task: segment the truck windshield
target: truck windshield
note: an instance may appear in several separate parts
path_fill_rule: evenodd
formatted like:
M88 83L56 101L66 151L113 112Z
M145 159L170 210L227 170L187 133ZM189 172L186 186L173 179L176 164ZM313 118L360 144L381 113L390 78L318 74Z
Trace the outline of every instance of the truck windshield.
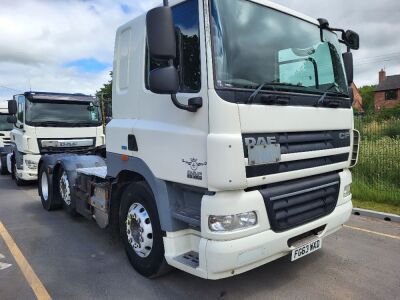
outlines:
M26 102L26 117L25 122L30 125L35 126L69 127L84 126L88 127L91 126L97 126L101 125L100 109L91 102L65 102L43 101L37 100L31 101L27 99Z
M212 0L212 24L216 88L235 89L255 89L263 85L263 89L300 93L307 93L322 94L328 90L343 97L348 96L348 91L341 54L341 46L336 35L329 31L324 31L324 39L322 43L319 26L270 8L245 0Z
M7 117L10 115L6 114L0 114L0 131L11 131L13 129L13 125L7 122Z

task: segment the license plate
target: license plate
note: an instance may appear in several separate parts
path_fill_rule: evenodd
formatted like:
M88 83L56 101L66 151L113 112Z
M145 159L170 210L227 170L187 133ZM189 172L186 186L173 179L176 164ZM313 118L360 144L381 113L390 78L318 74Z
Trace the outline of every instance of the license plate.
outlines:
M312 253L322 248L322 241L321 239L317 239L309 242L293 250L292 253L291 261L294 261Z

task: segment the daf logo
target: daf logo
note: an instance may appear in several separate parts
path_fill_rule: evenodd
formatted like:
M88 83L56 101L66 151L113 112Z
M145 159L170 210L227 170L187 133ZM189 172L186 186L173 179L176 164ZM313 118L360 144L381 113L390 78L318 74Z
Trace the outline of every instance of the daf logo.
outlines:
M253 147L259 145L268 145L277 144L277 142L276 137L259 137L257 138L252 137L248 138L245 138L245 145L248 147Z
M62 147L74 147L78 145L78 143L74 142L59 142L59 146Z
M350 138L350 133L348 132L341 132L343 133L339 133L339 137L342 141L343 140Z

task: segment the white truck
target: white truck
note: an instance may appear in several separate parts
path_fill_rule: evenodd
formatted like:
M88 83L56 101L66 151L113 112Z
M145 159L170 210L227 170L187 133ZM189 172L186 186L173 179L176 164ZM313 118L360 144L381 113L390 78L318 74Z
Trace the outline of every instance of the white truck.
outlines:
M15 125L11 132L11 153L7 155L7 162L8 170L12 175L18 186L22 185L28 182L37 180L38 174L38 163L42 155L69 152L77 153L100 152L106 142L97 100L93 97L80 94L71 94L40 92L27 92L15 96L8 103L9 112L14 115L8 121Z
M153 277L161 275L171 266L203 278L220 279L244 272L289 254L296 260L321 248L323 239L341 228L351 215L352 207L350 187L353 179L349 170L357 161L359 134L354 130L352 103L349 86L353 79L352 49L359 49L359 36L354 32L331 28L325 19L316 20L264 0L185 0L158 7L120 27L116 35L113 76L113 119L106 127L106 159L97 156L62 154L42 157L39 163L39 192L43 206L47 211L63 207L70 213L94 219L101 228L118 228L130 263L142 276Z
M14 127L10 124L9 124L7 119L10 115L8 111L8 102L6 101L0 101L0 174L5 176L8 172L7 167L7 154L10 153L10 133L13 128Z

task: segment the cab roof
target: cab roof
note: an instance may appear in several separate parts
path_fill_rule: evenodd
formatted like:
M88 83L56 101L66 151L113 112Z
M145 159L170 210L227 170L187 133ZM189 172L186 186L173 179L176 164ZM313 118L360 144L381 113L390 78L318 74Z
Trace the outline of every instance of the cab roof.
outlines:
M70 94L68 93L58 93L48 92L28 91L30 92L25 92L24 95L27 99L33 100L37 99L44 100L67 101L80 101L87 102L94 101L96 98L93 96L83 94L79 93Z

